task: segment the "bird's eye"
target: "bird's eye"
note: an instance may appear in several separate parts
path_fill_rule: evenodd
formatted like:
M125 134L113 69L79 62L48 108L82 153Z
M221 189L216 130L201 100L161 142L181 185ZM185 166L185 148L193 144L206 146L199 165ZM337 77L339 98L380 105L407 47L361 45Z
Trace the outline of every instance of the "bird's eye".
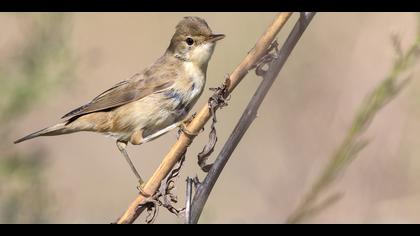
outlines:
M188 45L192 45L194 42L195 41L191 38L189 36L186 40L186 42Z

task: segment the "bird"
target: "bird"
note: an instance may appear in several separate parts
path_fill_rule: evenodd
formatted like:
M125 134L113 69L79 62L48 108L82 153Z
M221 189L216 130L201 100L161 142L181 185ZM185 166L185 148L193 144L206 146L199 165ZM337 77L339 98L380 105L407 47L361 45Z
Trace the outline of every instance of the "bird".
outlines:
M63 121L18 139L13 143L18 143L41 136L51 136L67 134L83 131L95 132L115 138L118 149L125 158L141 187L144 182L141 176L133 164L126 150L127 144L140 145L155 139L177 127L182 127L190 111L204 90L208 64L212 56L217 41L225 38L225 34L214 34L204 19L193 16L188 16L181 19L175 27L175 31L164 54L152 64L129 78L116 84L98 95L89 102L69 112L62 117ZM185 133L188 130L182 129Z

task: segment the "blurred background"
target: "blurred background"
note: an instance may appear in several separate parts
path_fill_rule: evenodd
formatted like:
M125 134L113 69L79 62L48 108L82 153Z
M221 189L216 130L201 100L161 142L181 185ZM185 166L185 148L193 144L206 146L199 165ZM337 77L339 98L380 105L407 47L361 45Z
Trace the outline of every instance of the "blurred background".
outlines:
M184 16L191 15L203 17L215 33L225 33L227 37L219 42L208 68L206 88L219 86L225 75L235 68L275 17L274 13L10 13L0 13L0 136L0 223L110 223L117 219L137 195L136 180L115 145L115 140L91 133L79 133L62 136L38 138L15 146L13 141L29 133L58 122L65 113L89 101L98 94L146 67L163 54L178 22ZM342 141L364 97L389 74L396 56L391 37L392 33L398 35L404 50L413 43L419 26L415 13L318 13L296 47L260 109L259 115L235 151L215 187L200 219L200 223L283 223L295 208ZM411 69L412 81L393 101L380 111L365 136L371 141L329 191L344 193L344 198L305 222L312 223L420 223L420 122L420 82L420 63ZM251 72L234 92L228 106L218 112L217 128L219 140L212 158L216 155L232 130L261 79ZM139 171L146 177L151 175L176 139L177 132L173 131L154 141L140 146L129 146L128 150ZM183 206L186 177L198 175L201 180L204 176L197 165L196 157L208 139L208 125L205 133L199 136L190 148L175 191L179 197L179 207ZM184 221L161 208L156 223L181 223ZM295 13L278 37L281 44L299 15ZM193 110L197 110L205 104L211 93L207 88ZM136 221L144 223L144 215Z

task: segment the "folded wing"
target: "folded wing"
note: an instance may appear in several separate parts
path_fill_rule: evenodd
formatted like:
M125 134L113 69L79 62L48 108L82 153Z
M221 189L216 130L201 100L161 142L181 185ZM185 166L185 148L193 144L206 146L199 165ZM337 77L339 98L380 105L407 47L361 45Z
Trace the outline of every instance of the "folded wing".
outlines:
M118 83L109 89L100 94L87 104L73 110L62 117L63 118L69 118L95 112L118 107L145 97L157 92L165 90L172 86L174 82L174 78L168 78L167 76L155 77L145 77L141 74L136 74L128 80Z

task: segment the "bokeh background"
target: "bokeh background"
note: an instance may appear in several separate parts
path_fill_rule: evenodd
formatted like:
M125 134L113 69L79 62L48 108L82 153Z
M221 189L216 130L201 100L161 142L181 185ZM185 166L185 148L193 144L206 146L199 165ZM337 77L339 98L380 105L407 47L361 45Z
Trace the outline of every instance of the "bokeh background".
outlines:
M219 86L225 75L235 68L275 17L274 13L0 13L0 136L0 223L109 223L117 219L136 196L136 180L112 140L93 133L82 133L53 137L45 137L14 145L13 140L59 121L62 115L88 101L114 84L140 71L164 53L176 25L183 16L192 15L203 17L214 31L228 35L217 46L208 70L207 88ZM201 217L200 223L283 223L295 208L342 141L364 97L387 76L393 65L396 55L391 39L392 33L399 36L403 50L414 41L418 26L416 13L318 13L296 47L259 111L259 115L235 151L214 189ZM410 70L412 81L393 101L380 111L366 134L370 142L329 191L344 193L344 198L305 222L310 223L420 223L420 95L420 63ZM229 135L261 79L250 73L236 89L227 107L218 112L217 130L219 139L213 158ZM128 150L137 167L145 177L149 177L176 139L176 132L172 131L159 139L141 146L129 146ZM184 199L186 176L204 176L196 163L196 157L207 140L207 131L199 136L190 148L176 190L182 207ZM181 223L184 221L161 208L156 223ZM295 14L277 38L282 42L299 14ZM193 111L205 104L211 92L206 89ZM136 222L143 223L145 217L140 217Z

